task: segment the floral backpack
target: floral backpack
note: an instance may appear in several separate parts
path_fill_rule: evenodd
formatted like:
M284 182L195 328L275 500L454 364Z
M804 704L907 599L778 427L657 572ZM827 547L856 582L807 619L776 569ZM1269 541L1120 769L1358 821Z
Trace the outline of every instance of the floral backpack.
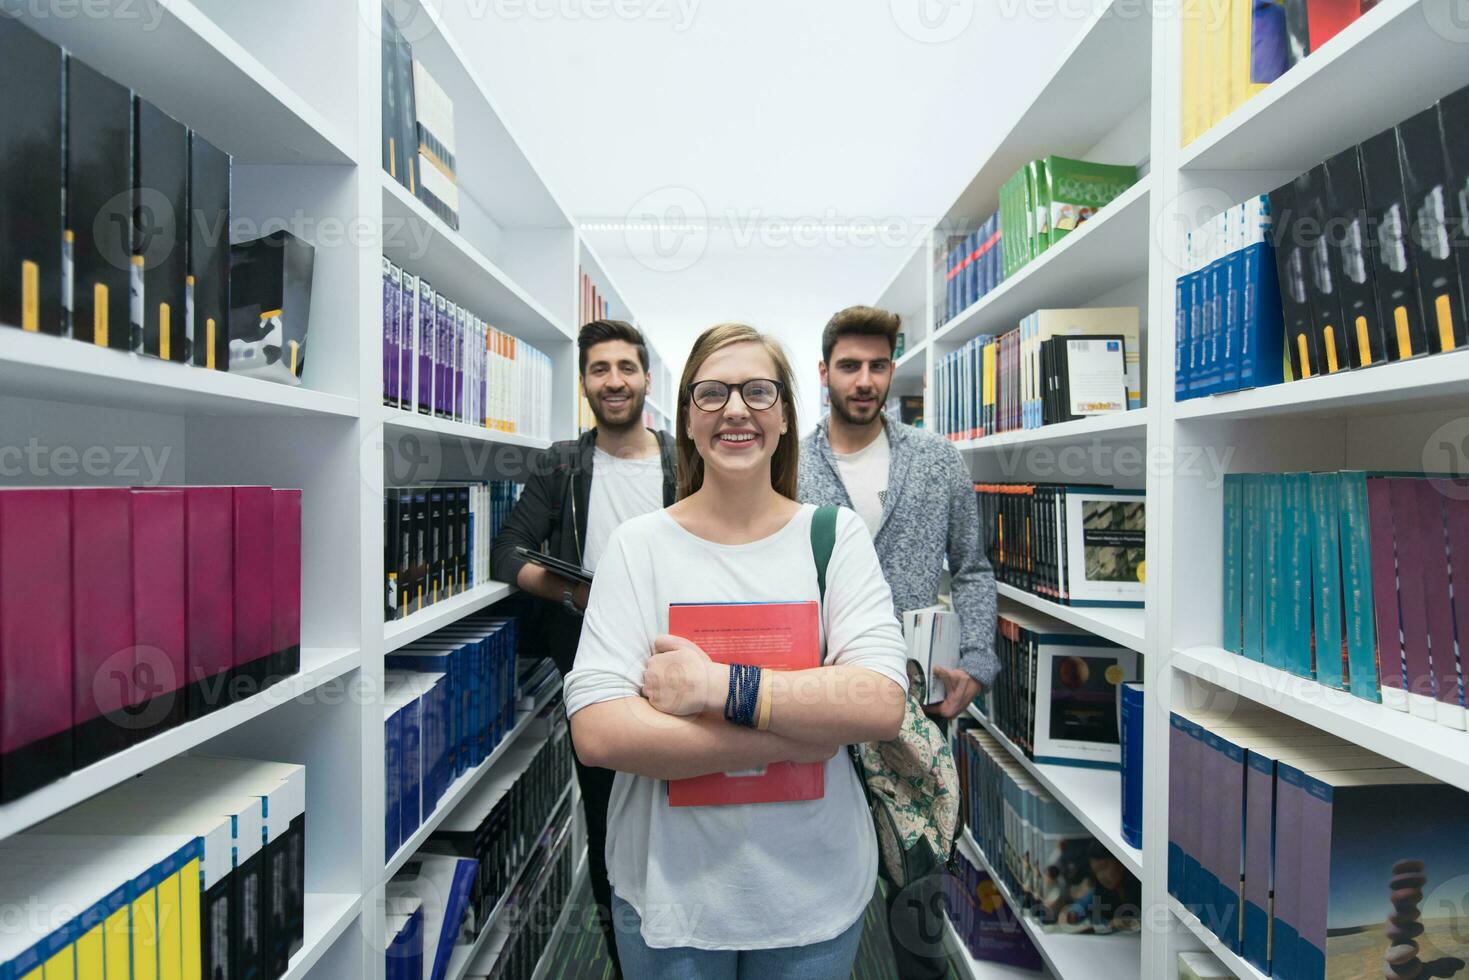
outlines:
M874 822L880 855L880 874L899 889L947 867L953 853L959 805L957 772L950 746L936 723L922 709L924 682L913 663L908 664L909 685L904 719L896 739L848 746ZM826 574L835 543L837 507L817 507L811 523L811 541L821 599L825 598Z

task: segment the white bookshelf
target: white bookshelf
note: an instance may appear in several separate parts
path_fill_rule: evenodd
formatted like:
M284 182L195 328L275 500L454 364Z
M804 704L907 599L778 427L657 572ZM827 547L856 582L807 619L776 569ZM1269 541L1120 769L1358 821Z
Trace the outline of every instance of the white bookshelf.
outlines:
M503 119L435 3L394 4L422 61L455 103L461 216L452 230L382 171L380 5L269 4L269 11L227 0L172 0L165 4L106 4L106 15L52 16L35 5L17 12L20 19L234 155L232 216L238 240L282 226L317 246L304 384L292 387L125 354L0 325L0 446L36 444L44 451L101 449L109 461L105 471L73 478L53 468L0 476L2 485L266 484L303 489L302 671L262 693L146 741L0 808L0 840L13 835L175 756L215 752L302 763L307 769L306 943L289 966L288 979L382 980L385 925L381 886L408 851L384 861L383 655L511 595L513 587L492 581L400 621L383 622L383 504L385 488L413 479L524 479L524 454L575 434L577 231L556 195ZM384 408L382 403L381 260L384 255L551 358L555 393L547 439L534 439ZM489 761L459 781L409 845L420 843L467 788L501 765L530 723L525 712ZM406 452L428 460L427 469L391 465Z
M589 234L579 230L577 237L578 247L578 268L589 277L597 290L599 298L607 300L609 318L627 322L642 330L648 350L651 382L645 402L645 411L652 419L652 428L672 433L676 423L677 393L674 389L682 369L682 363L669 362L648 337L648 331L635 314L629 301L595 248Z
M936 361L972 336L1011 329L1034 308L1137 305L1143 328L1144 407L1130 412L955 443L977 481L1101 482L1148 491L1147 591L1145 609L1068 608L1002 585L1000 595L1140 652L1147 697L1144 743L1144 848L1121 850L1114 787L1049 766L1026 766L1142 879L1144 908L1153 911L1140 942L1140 960L1108 974L1101 964L1047 955L1048 966L1062 980L1111 975L1175 978L1178 951L1209 948L1242 978L1259 978L1166 895L1168 710L1177 705L1261 704L1469 790L1469 735L1234 656L1220 649L1221 486L1223 473L1350 469L1464 472L1458 453L1469 430L1469 361L1457 352L1264 388L1175 402L1173 392L1174 281L1181 270L1185 234L1229 206L1270 190L1330 155L1392 125L1469 82L1464 26L1449 0L1384 0L1186 148L1180 148L1181 25L1178 8L1103 2L1050 72L1036 83L1036 94L941 217L929 242L903 258L874 301L928 327L943 307L945 234L970 230L996 208L1000 185L1029 160L1048 153L1139 166L1140 182L1071 235L935 330L923 330L898 367L894 390L903 394L932 389ZM1057 468L1067 458L1087 461L1080 472ZM904 305L921 292L927 304L918 312Z

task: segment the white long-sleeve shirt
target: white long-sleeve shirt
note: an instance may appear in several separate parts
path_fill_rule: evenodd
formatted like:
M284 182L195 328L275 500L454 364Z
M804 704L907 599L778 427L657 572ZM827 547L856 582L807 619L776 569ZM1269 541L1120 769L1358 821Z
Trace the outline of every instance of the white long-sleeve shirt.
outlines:
M843 750L826 763L824 797L811 801L701 807L668 807L665 781L618 772L609 803L606 857L613 889L641 915L644 942L655 948L688 946L712 950L777 948L822 942L842 933L860 918L874 890L878 868L874 830L851 761ZM568 715L599 702L641 696L642 675L656 636L667 632L670 603L769 602L820 599L810 541L811 505L804 506L780 531L749 544L723 545L698 538L661 510L625 522L613 533L595 576L574 668L565 681ZM855 512L840 510L822 614L827 663L870 669L906 688L904 641L870 536Z

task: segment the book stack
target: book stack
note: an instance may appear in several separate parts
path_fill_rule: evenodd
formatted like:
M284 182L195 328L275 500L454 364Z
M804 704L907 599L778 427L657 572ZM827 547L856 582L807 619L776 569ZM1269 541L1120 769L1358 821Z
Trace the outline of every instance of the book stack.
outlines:
M1038 763L1116 770L1122 766L1118 701L1121 684L1138 678L1137 653L1035 612L1002 601L997 622L996 654L1001 666L1001 673L979 702L991 723L1029 758Z
M383 359L384 403L390 407L540 439L549 438L552 369L549 357L536 348L498 329L437 291L427 280L402 269L383 257Z
M976 484L981 541L998 581L1064 605L1142 607L1144 600L1146 509L1144 491L1091 486L1019 483Z
M1002 334L978 336L937 360L935 372L937 430L952 440L961 441L1095 415L1110 414L1142 406L1139 312L1136 307L1035 310L1019 326Z
M306 774L302 765L196 755L174 759L0 843L0 860L7 870L0 884L0 907L42 911L37 917L20 916L0 934L0 976L21 978L56 977L282 977L304 941Z
M570 901L575 884L576 855L570 844L571 835L569 825L558 823L544 835L534 859L507 904L515 923L549 924L542 928L511 928L490 952L490 966L484 967L471 966L466 980L531 980L556 935L548 925L556 921Z
M961 818L1022 914L1030 917L1043 932L1098 934L1139 930L1141 922L1141 887L1139 882L1069 811L1028 774L1000 743L983 731L961 721L952 744L962 784Z
M1329 40L1375 4L1378 0L1184 0L1182 11L1182 65L1181 138L1185 147Z
M946 257L944 281L945 313L941 322L951 319L996 288L1004 281L1005 269L1002 260L1002 233L999 214L994 212L977 229L967 235L950 237Z
M497 770L480 782L429 838L420 852L476 859L479 868L471 889L464 934L473 939L489 922L494 911L516 883L541 840L540 835L555 816L573 810L568 794L573 771L569 727L560 702L548 706L527 733L528 743L511 748Z
M1183 274L1176 279L1175 346L1175 400L1182 401L1207 395L1280 383L1284 379L1283 356L1284 335L1275 249L1272 243L1270 199L1261 195L1225 211L1188 236Z
M1226 711L1181 711L1170 714L1168 890L1228 947L1267 975L1287 980L1322 980L1329 976L1441 976L1462 970L1467 944L1435 895L1469 872L1469 854L1461 845L1469 824L1469 794L1257 705Z
M0 802L8 802L164 731L255 694L300 669L301 492L263 487L0 489Z
M1028 163L1001 186L998 217L1001 259L1000 280L1008 279L1030 262L1061 241L1137 181L1136 167L1106 164L1049 156Z
M231 295L231 157L130 90L34 32L12 17L0 18L0 89L7 93L7 115L0 142L0 324L221 371L230 369Z
M971 957L980 962L996 963L1039 972L1045 971L1044 962L1029 936L1011 911L1000 889L987 873L971 864L961 852L955 855L956 872L943 878L946 909L955 930Z
M459 191L457 185L456 135L453 103L422 62L414 57L412 48L385 3L382 10L382 162L383 168L450 228L459 229Z
M389 621L403 618L447 598L462 594L491 580L489 558L494 539L519 498L520 485L507 480L470 483L386 488L384 519L385 618Z
M1432 477L1346 471L1337 473L1228 474L1223 489L1222 647L1241 656L1459 730L1466 729L1461 653L1469 644L1469 590L1458 588L1450 573L1469 557L1469 502L1441 487Z
M515 724L517 660L519 633L516 619L478 614L385 655L384 737L385 747L386 856L390 859L434 811L455 780L483 763Z
M1469 252L1460 243L1469 225L1469 88L1465 88L1356 146L1349 147L1270 193L1289 381L1457 350L1469 342L1464 295L1469 278Z

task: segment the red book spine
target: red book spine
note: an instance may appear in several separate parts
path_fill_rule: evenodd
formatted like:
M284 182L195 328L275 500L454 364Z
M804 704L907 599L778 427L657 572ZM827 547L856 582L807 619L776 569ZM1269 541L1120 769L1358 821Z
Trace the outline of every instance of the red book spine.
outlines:
M73 767L73 689L71 587L70 499L66 490L0 490L0 802L10 802L70 772Z
M261 690L269 668L273 628L271 616L273 583L273 526L274 510L271 487L235 487L233 492L234 514L233 540L234 582L234 662L233 667L241 696L249 696Z
M81 769L131 745L131 729L126 710L134 703L134 650L132 540L132 518L129 489L113 488L71 490L74 659L74 708L76 731L76 768Z
M133 702L130 709L135 739L143 739L181 724L185 717L186 635L186 588L185 509L183 492L175 489L131 490L135 645Z
M1414 482L1419 504L1419 525L1422 553L1426 620L1434 695L1437 701L1454 709L1462 708L1459 695L1458 658L1456 652L1452 600L1450 592L1448 543L1444 519L1443 497L1434 481L1424 479Z
M1362 0L1310 0L1307 6L1308 31L1310 40L1310 51L1315 52L1324 44L1359 17L1363 9L1370 9L1370 4L1364 4Z
M1367 481L1367 520L1370 537L1369 547L1372 570L1372 617L1377 629L1377 652L1378 674L1382 680L1382 686L1400 692L1406 689L1402 636L1399 629L1398 608L1397 549L1392 516L1392 497L1387 479L1382 477L1369 477Z
M233 625L233 492L231 487L193 487L185 489L186 603L186 643L187 717L194 720L230 703L234 640Z
M273 585L273 653L276 659L272 671L275 679L298 673L300 669L301 582L302 556L302 492L298 489L278 489L273 492L275 543Z
M1421 711L1427 706L1412 698L1433 699L1433 674L1428 648L1428 635L1423 564L1427 557L1422 550L1421 521L1415 483L1413 478L1391 478L1389 482L1394 522L1397 538L1397 570L1403 646L1406 669L1406 688L1410 696L1409 709Z

